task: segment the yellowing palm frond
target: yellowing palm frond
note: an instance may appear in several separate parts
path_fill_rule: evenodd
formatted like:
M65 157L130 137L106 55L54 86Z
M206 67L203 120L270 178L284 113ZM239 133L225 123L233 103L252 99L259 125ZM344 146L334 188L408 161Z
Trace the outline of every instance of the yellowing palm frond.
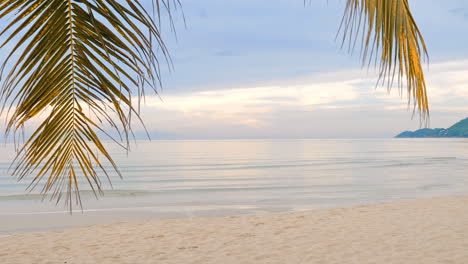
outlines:
M19 149L13 168L13 174L22 179L33 174L31 189L41 184L43 193L58 201L63 198L71 210L74 201L81 205L79 190L81 174L95 193L100 194L102 185L100 175L109 177L107 165L120 176L117 166L101 141L102 134L109 135L109 126L127 149L131 126L132 115L138 117L138 102L131 101L133 97L140 98L144 93L145 86L155 89L159 86L159 62L155 49L161 52L163 59L169 62L167 51L162 39L159 27L160 12L167 11L171 20L171 8L181 4L176 0L152 0L157 22L142 5L142 0L0 0L0 37L5 40L0 45L2 53L8 47L9 54L0 69L1 80L0 99L3 105L2 112L8 114L7 133L16 136L36 118L44 116L40 124ZM374 60L380 67L380 83L387 83L390 89L396 76L400 88L406 84L409 97L425 117L429 110L424 77L421 64L421 57L427 54L424 41L411 15L407 0L348 0L343 20L344 40L349 40L352 48L357 40L362 38L362 57L365 64Z
M120 1L110 0L6 0L0 2L0 22L4 26L0 34L5 40L0 48L4 51L7 44L13 47L2 68L2 83L0 95L8 115L7 133L17 135L20 128L26 126L31 119L42 114L46 117L20 149L12 173L21 179L33 173L32 188L39 184L43 186L42 191L59 201L63 196L71 211L73 200L80 204L78 173L82 174L95 193L101 192L100 174L108 175L103 159L120 175L115 163L98 136L105 126L112 127L125 144L131 131L131 115L139 116L131 95L142 95L145 85L156 89L159 80L158 63L154 48L158 48L167 60L167 51L162 41L158 26L139 1L131 0ZM162 8L170 9L168 0L154 0L157 17ZM11 23L5 22L12 17Z
M362 54L363 64L375 62L379 68L379 83L387 85L390 90L397 76L396 82L401 89L406 85L409 102L413 99L414 106L419 110L423 118L428 116L429 108L424 75L421 63L423 57L427 55L426 45L410 11L408 0L347 0L342 26L344 33L343 43L347 40L351 50L357 41L362 41Z

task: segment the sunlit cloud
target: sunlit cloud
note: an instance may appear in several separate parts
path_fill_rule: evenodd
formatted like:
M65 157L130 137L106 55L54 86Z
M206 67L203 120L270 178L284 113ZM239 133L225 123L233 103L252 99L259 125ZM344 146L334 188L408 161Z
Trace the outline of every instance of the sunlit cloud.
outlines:
M428 93L431 109L434 111L442 110L447 111L454 110L452 111L468 110L468 60L462 60L458 61L453 61L431 64L426 73L426 80ZM385 93L385 90L376 92L376 97L382 100L387 104L391 104L384 107L387 109L401 109L404 107L400 103L407 101L405 91L402 96L396 90L389 94Z
M385 87L375 87L376 75L359 69L353 69L348 71L342 71L314 74L291 79L272 81L252 87L242 87L227 89L218 89L170 94L161 94L161 96L147 96L142 107L142 116L148 131L176 138L219 138L284 137L388 137L403 130L419 128L420 123L417 115L413 116L413 105L408 105L406 94L400 94L395 87L389 94ZM431 125L438 127L445 127L465 116L468 109L468 61L451 61L431 64L426 76L431 105ZM37 126L47 113L32 120L30 126ZM143 131L136 121L135 132Z
M204 137L264 137L310 137L348 137L353 130L351 137L390 136L401 130L418 128L420 124L417 115L413 115L413 106L409 105L407 96L396 88L388 92L385 87L376 87L376 75L359 69L315 74L292 79L279 80L254 87L243 87L228 89L218 89L175 94L162 94L162 99L151 96L147 98L143 111L143 116L150 130L163 131L183 136ZM437 126L445 126L463 116L468 108L468 61L452 61L432 64L427 74L427 82L431 103L431 122ZM451 115L453 120L446 117Z
M220 120L257 127L266 124L257 118L262 115L267 114L282 108L289 109L293 108L308 111L313 111L329 104L335 104L335 108L338 107L337 102L350 102L356 99L359 95L352 83L347 81L338 83L320 83L285 86L273 86L206 91L196 92L187 94L163 96L163 101L156 97L151 97L147 98L145 106L146 110L155 111L159 110L180 112L187 117L204 118L214 120Z

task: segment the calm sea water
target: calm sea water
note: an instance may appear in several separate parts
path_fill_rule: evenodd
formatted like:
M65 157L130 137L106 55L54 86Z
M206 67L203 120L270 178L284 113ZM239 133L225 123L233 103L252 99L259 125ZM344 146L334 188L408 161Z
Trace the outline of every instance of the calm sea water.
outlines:
M468 140L460 139L387 139L383 140L234 140L212 141L139 141L128 156L120 150L113 151L123 173L124 179L113 178L113 190L108 185L104 196L97 201L88 190L83 192L84 212L135 211L145 211L161 216L188 216L221 215L302 210L406 199L468 194L468 176L466 172L468 165ZM64 208L49 201L41 202L41 196L24 192L29 180L19 183L8 174L7 170L13 154L10 146L3 148L0 157L0 216L42 213L62 213Z

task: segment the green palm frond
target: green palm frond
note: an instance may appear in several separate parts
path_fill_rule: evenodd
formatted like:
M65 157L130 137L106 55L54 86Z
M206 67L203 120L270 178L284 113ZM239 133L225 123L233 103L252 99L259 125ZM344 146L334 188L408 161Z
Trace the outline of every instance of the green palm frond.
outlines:
M408 0L347 0L345 12L342 24L344 35L343 43L347 42L352 50L358 40L362 42L361 54L364 65L374 62L379 66L379 83L386 85L390 91L397 77L396 83L399 88L406 87L409 103L413 100L414 107L419 110L423 119L429 115L429 107L424 74L421 63L423 57L427 57L427 49L422 35L415 22L410 10Z
M12 47L2 69L2 84L0 94L4 107L3 111L8 115L7 134L17 135L32 119L44 116L40 124L19 149L12 171L20 179L33 175L31 189L41 184L43 193L58 201L63 198L71 211L73 202L81 205L78 175L82 174L96 195L102 191L100 175L109 176L105 163L120 176L117 166L101 141L102 133L110 136L106 128L111 127L123 147L127 147L131 128L132 115L138 117L138 103L131 100L142 95L146 86L155 89L159 86L159 63L155 49L168 61L167 50L163 43L157 21L143 8L141 1L131 0L120 1L110 0L2 0L0 4L0 23L4 25L0 34L5 40L1 45L1 50L5 51L6 44ZM162 10L170 11L171 4L177 4L177 0L152 0L157 18Z

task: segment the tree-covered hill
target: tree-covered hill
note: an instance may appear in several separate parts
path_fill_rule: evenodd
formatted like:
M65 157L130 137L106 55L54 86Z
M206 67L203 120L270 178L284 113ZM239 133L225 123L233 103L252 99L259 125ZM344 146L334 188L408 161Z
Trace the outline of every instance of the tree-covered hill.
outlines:
M452 126L446 129L442 128L429 129L429 128L420 129L415 131L407 131L403 132L396 136L396 138L421 138L430 137L434 138L455 137L468 137L468 118L465 118Z

